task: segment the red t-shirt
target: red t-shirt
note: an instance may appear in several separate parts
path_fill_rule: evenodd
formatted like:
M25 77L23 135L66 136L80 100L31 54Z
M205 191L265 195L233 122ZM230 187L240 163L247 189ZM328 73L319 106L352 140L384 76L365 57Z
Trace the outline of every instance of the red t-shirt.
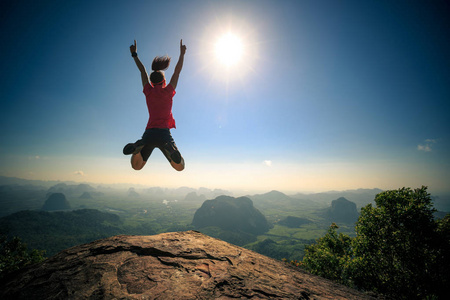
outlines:
M176 93L172 85L168 84L164 89L162 85L157 85L153 88L150 84L145 84L143 91L146 97L146 101L149 113L149 120L146 129L153 128L176 128L175 121L173 117L172 112L173 97Z

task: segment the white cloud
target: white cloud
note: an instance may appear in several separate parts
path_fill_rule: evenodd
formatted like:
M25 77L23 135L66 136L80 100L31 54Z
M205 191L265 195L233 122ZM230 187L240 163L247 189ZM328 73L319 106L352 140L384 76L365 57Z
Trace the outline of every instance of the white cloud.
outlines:
M432 150L430 146L431 145L423 145L419 144L417 147L418 150L421 151L427 152L431 152Z
M82 171L80 169L79 171L76 171L72 174L76 175L81 176L83 177L87 175Z
M437 141L434 139L426 139L423 144L419 144L417 147L417 148L419 151L430 152L432 151L432 147Z
M269 167L273 166L272 165L272 161L270 160L264 160L263 163L264 164Z

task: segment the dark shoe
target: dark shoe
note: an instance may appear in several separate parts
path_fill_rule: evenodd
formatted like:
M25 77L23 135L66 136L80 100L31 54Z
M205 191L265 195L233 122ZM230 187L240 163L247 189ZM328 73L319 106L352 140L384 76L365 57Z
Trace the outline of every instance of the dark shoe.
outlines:
M167 143L164 145L164 149L168 154L168 155L171 159L171 160L177 164L181 163L181 155L177 148L171 143Z
M130 143L126 145L123 149L123 154L126 155L135 154L139 153L144 146L145 144L141 141L143 140L139 140L134 143Z

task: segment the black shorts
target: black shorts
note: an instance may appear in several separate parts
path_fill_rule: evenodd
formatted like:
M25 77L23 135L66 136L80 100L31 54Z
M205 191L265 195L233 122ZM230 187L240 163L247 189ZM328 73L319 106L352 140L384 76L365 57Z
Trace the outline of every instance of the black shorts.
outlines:
M145 145L140 152L142 156L144 161L147 161L154 149L155 148L159 148L169 162L173 161L177 164L181 162L181 155L176 146L169 129L154 128L150 128L145 131L142 137L142 141L143 141Z

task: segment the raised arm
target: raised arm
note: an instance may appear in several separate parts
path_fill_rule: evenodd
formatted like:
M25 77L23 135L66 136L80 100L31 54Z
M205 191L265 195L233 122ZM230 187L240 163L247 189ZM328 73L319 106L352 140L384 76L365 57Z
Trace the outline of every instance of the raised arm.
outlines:
M176 66L175 65L174 73L172 76L169 84L172 85L173 88L176 89L178 81L179 76L183 66L185 51L186 53L186 46L182 44L182 40L180 40L180 54L179 59Z
M130 51L135 62L141 74L142 85L143 87L147 84L149 83L149 78L146 70L144 65L142 63L137 55L137 51L136 40L134 40L134 45L131 45L130 47Z

